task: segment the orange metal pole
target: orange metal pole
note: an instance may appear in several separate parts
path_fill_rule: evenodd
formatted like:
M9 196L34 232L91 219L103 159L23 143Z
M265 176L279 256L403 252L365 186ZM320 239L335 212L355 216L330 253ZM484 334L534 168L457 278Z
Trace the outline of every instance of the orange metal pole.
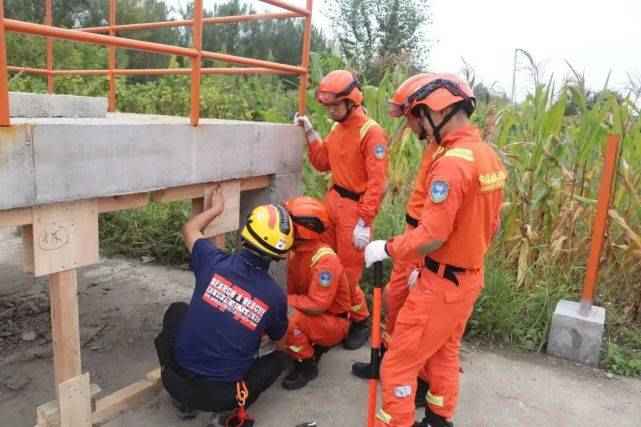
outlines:
M108 111L113 113L116 109L116 79L113 71L116 67L116 46L108 46L108 64L109 70L108 79L109 83L108 106ZM116 0L109 0L109 21L110 25L109 34L111 36L116 36L116 31L113 29L117 22L116 4Z
M54 41L49 36L47 39L47 51L46 66L48 71L51 72L54 66L54 54L53 45ZM45 11L45 25L52 26L53 24L53 9L52 0L46 0ZM53 94L55 89L54 76L50 72L47 76L47 89L49 94Z
M7 66L9 67L7 67L10 72L21 72L39 75L46 76L53 72L48 71L50 70L37 68L29 67Z
M377 400L377 391L381 358L380 348L381 344L380 324L381 314L381 305L383 281L383 275L382 262L377 262L373 264L374 272L373 306L372 311L371 346L370 362L371 370L371 378L368 383L367 427L373 427L375 422L375 416Z
M193 49L186 48L158 43L142 41L133 39L96 34L79 31L47 26L39 24L31 23L10 19L5 19L5 29L9 31L62 39L74 41L116 46L122 48L131 49L163 54L184 56L192 58L198 56L198 52Z
M281 13L270 13L247 15L239 15L219 17L209 17L203 18L203 25L216 24L225 24L252 21L266 20L271 19L282 19L299 18L304 17L297 13L291 12L285 12ZM145 30L149 30L162 28L181 27L191 26L194 20L173 20L175 21L154 22L130 24L123 24L114 26L114 30L119 32ZM79 31L94 33L108 33L111 26L98 26L94 27L77 28L76 30Z
M619 150L620 140L620 135L609 135L607 139L607 143L605 151L604 166L600 183L596 214L594 220L591 247L583 287L580 312L585 315L589 314L591 309L595 292L601 254L606 232L608 213L616 170L617 158Z
M271 69L255 67L237 68L239 67L211 67L209 68L201 67L201 74L214 75L251 75L258 74L281 75L297 75L296 73L279 71ZM190 68L171 68L167 69L113 69L114 75L133 76L191 75L192 71ZM66 69L64 70L54 70L53 74L57 76L108 76L110 70L102 69ZM9 70L14 71L45 75L49 74L47 70L24 67L18 67L10 66Z
M282 1L278 0L260 0L261 2L273 5L289 11L294 12L306 17L311 15L311 10L307 10L294 6Z
M201 76L202 58L201 54L202 48L203 18L203 0L195 0L194 5L194 12L192 30L192 41L194 49L198 52L198 56L192 58L191 93L191 122L192 126L197 126L199 121L200 113L200 88Z
M309 59L311 44L312 18L311 12L313 7L313 0L307 0L307 8L310 12L309 16L305 18L303 37L301 67L305 69L305 73L300 75L299 80L299 114L305 114L306 104L306 98L308 81Z
M306 70L299 66L295 66L268 61L231 55L206 51L202 51L203 58L222 61L225 62L257 67L270 68L275 70L291 72L297 74L302 74L306 72Z
M0 0L0 126L10 126L10 113L8 83L8 74L6 52L5 26L6 22L4 15L4 0Z

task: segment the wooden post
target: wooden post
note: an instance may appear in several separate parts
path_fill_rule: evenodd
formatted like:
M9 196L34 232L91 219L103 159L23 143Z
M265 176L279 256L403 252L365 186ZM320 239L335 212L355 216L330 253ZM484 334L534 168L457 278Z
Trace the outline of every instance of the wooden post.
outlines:
M48 275L51 311L52 339L54 361L55 384L60 384L81 374L81 354L79 324L79 316L77 274L75 269Z

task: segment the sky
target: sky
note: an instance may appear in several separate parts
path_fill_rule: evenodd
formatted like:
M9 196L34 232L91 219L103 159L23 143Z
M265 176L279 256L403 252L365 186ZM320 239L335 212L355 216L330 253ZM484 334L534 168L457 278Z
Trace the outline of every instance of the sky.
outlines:
M629 82L628 74L641 84L641 0L479 0L425 0L433 22L425 27L431 46L428 62L430 70L460 73L463 67L462 57L474 69L477 79L511 96L515 49L523 49L531 54L546 78L552 75L559 80L568 77L571 73L566 60L579 72L585 74L587 85L594 90L601 90L611 70L609 88L624 89ZM532 87L532 79L526 67L527 59L520 53L517 57L517 76L516 93L518 99ZM313 22L327 34L331 34L327 18L322 13L327 0L315 0ZM166 0L171 5L185 5L193 0ZM213 6L218 0L204 0L205 8ZM305 0L289 0L291 4L304 6ZM250 0L257 7L264 5L257 0ZM273 7L265 5L271 11Z

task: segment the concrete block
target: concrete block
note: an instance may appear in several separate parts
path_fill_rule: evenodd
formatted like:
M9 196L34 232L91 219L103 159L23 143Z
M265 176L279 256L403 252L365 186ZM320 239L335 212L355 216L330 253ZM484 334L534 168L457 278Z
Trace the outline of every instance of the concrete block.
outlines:
M12 206L26 206L33 202L36 196L34 162L31 129L27 124L0 128L0 209L7 209Z
M598 366L600 358L606 315L605 308L594 306L586 317L579 313L580 303L566 300L560 300L553 315L548 340L547 350L549 354L591 366Z
M80 117L106 117L107 109L107 99L105 98L65 95L55 95L15 92L10 92L10 117L38 118L47 117L65 117L69 118Z
M0 210L62 202L152 191L180 186L266 175L299 173L302 166L304 143L300 128L292 125L267 123L211 120L202 120L199 127L193 128L186 118L122 114L111 114L105 119L14 119L14 125L32 128L33 144L30 160L31 175L25 176L21 187L0 187ZM22 176L26 174L18 164L6 170L0 168L0 178L3 174ZM5 136L0 132L0 144L4 144Z

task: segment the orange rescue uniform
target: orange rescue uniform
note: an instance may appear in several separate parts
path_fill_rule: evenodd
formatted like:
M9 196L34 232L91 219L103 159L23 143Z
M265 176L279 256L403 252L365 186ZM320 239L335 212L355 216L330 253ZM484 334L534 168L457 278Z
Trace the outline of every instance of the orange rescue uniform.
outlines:
M398 313L409 293L408 282L409 276L414 269L420 267L421 259L417 256L415 260L407 259L397 259L393 264L390 278L383 291L383 303L385 314L384 331L382 335L383 343L387 346L393 331ZM443 149L435 143L428 142L424 149L422 158L414 182L414 186L406 205L406 232L414 229L418 223L427 196L426 177L432 162Z
M315 141L309 144L308 154L311 163L319 172L331 171L334 187L325 195L324 202L334 227L325 232L324 240L336 250L343 265L352 289L352 319L359 321L369 317L365 296L359 286L364 264L364 253L353 245L353 231L360 217L370 228L377 214L385 192L387 173L387 138L382 127L372 120L368 118L361 107L356 107L345 121L336 124L324 141Z
M329 246L319 241L306 241L295 246L290 253L288 264L288 305L296 311L290 318L286 339L287 350L291 356L299 360L309 359L314 356L314 344L330 347L340 343L346 336L350 325L349 316L351 305L351 297L350 286L339 258Z
M431 411L447 419L453 416L458 397L459 381L459 352L462 336L476 300L483 286L483 261L492 239L499 227L503 189L507 176L501 161L492 147L482 142L477 129L470 125L452 132L443 138L443 151L437 154L426 177L427 196L418 227L394 238L386 247L394 260L415 259L429 243L437 240L445 242L439 249L428 254L419 279L411 290L399 313L388 350L383 360L381 371L383 406L377 417L377 426L413 427L415 415L414 401L418 374L430 383L427 402Z

